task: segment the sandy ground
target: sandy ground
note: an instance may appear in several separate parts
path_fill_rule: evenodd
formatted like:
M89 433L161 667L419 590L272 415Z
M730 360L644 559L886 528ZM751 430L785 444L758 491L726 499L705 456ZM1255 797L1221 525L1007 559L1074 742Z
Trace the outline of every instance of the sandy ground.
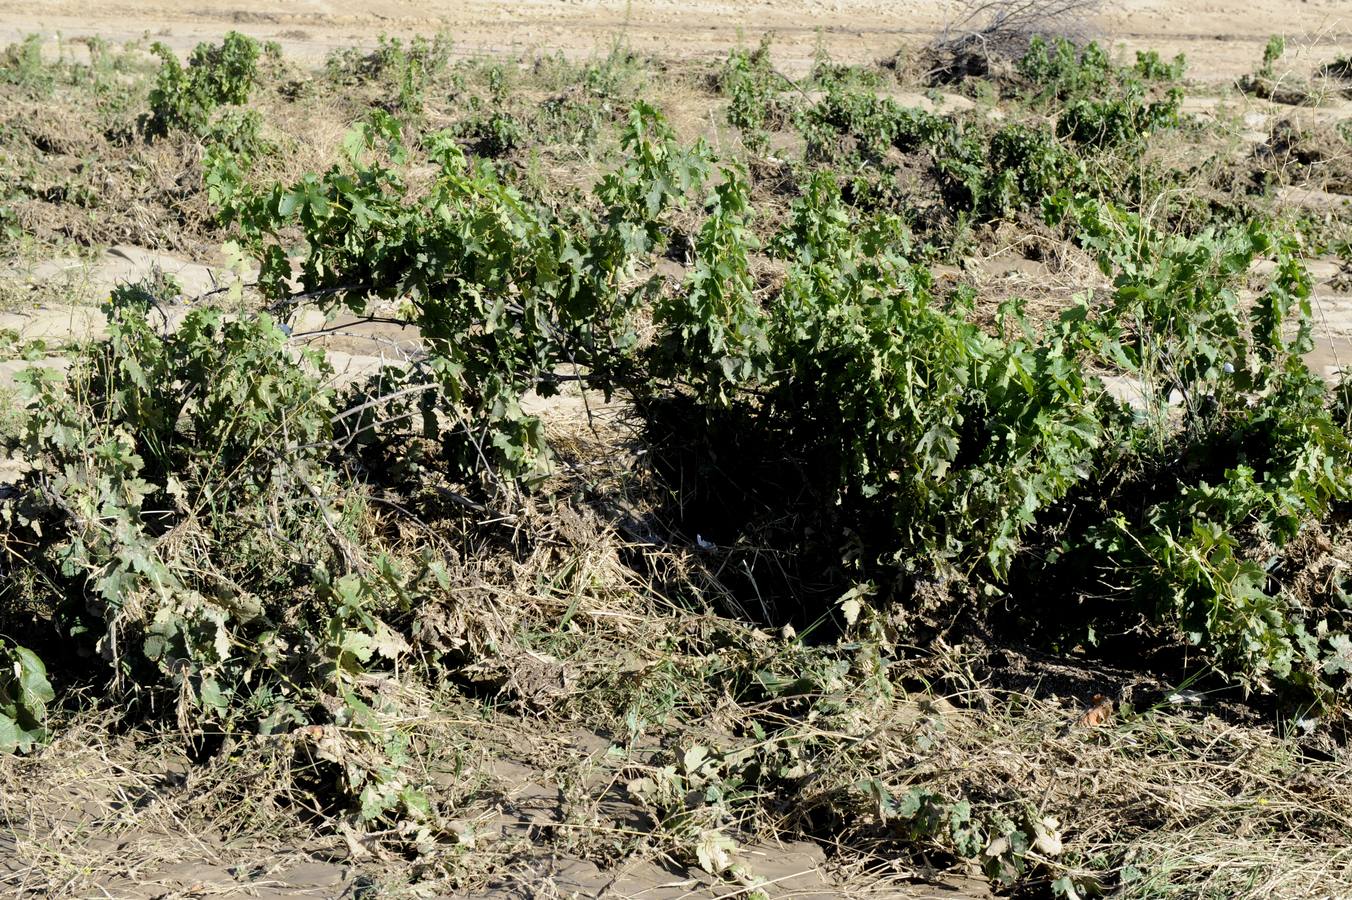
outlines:
M333 48L374 42L376 35L450 32L461 54L558 51L584 56L603 51L621 36L634 50L662 55L696 56L723 52L735 43L754 41L767 31L776 34L776 55L790 68L806 65L819 41L839 60L857 62L889 56L902 46L922 44L943 28L966 5L960 0L583 0L300 0L283 4L264 0L199 0L177 3L166 0L0 0L0 40L8 41L32 32L78 36L89 34L124 40L149 34L182 50L231 28L280 42L294 55L318 59ZM1196 79L1225 81L1254 68L1268 35L1279 32L1288 38L1290 64L1300 64L1303 49L1320 58L1352 48L1352 3L1347 0L1269 0L1192 2L1188 0L1115 0L1106 5L1097 27L1107 40L1128 50L1151 46L1167 53L1187 52Z

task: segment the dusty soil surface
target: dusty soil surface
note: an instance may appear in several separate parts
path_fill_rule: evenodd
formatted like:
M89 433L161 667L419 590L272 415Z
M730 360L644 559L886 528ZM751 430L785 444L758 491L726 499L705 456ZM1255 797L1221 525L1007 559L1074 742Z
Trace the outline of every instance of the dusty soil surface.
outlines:
M776 53L787 67L805 66L820 41L837 60L859 62L891 55L901 46L921 44L945 27L965 5L959 0L521 0L302 0L284 5L262 0L118 0L97 4L82 0L0 0L0 40L8 41L36 31L74 36L97 34L110 39L130 39L148 33L182 50L231 28L282 43L291 55L318 59L334 48L374 42L379 33L404 34L449 31L462 55L557 50L581 56L604 50L621 36L637 51L690 57L721 52L741 41L754 41L767 31L776 34ZM1301 49L1317 47L1321 56L1335 49L1352 47L1352 6L1344 0L1267 0L1211 2L1176 0L1117 0L1108 4L1096 27L1107 40L1130 49L1152 47L1166 53L1186 52L1195 79L1226 81L1252 69L1269 34L1280 33L1287 37L1292 65L1301 64Z
M247 826L238 833L187 832L193 809L220 803L220 785L172 752L123 738L106 743L77 727L44 754L0 771L0 897L96 897L123 900L183 900L206 897L290 898L365 898L415 896L432 900L524 900L528 898L606 898L610 900L728 900L746 895L747 888L719 882L698 870L658 860L631 860L607 870L565 852L531 850L539 833L577 827L586 811L567 795L571 779L579 779L595 799L592 814L604 814L635 829L647 828L646 813L617 786L621 770L607 755L608 739L589 731L550 735L514 734L515 747L484 746L475 766L479 786L460 821L466 854L509 856L511 860L481 889L454 894L390 891L373 874L383 861L356 840L334 835L281 834ZM760 890L774 900L831 900L842 897L911 900L991 900L984 881L952 875L928 884L909 883L904 877L841 871L816 842L798 841L745 847L741 854L763 880ZM25 776L43 785L43 792L24 796L12 780ZM449 772L432 778L452 782L459 777Z

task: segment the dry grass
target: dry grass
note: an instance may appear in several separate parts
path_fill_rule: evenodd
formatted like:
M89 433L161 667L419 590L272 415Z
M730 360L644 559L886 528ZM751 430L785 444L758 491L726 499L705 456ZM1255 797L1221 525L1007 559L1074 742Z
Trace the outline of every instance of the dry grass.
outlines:
M63 725L58 739L31 758L6 758L0 768L0 814L11 845L0 868L0 882L9 896L96 896L103 892L160 885L167 889L185 876L180 867L187 861L218 875L232 865L252 866L259 859L277 856L277 848L295 840L301 830L293 817L263 816L258 811L215 807L211 790L196 790L199 779L171 736L150 732L115 737L112 712L82 714ZM250 841L227 846L220 827L237 830L247 821Z
M1113 859L1121 896L1315 897L1343 895L1352 890L1352 856L1343 845L1352 817L1344 798L1352 780L1352 765L1339 751L1331 761L1306 753L1301 741L1249 726L1235 726L1207 714L1182 715L1164 708L1122 718L1103 728L1065 731L1069 716L1064 704L1023 696L992 693L983 698L990 704L951 718L942 753L911 775L918 781L948 782L951 789L997 796L1013 794L1061 823L1065 860L1077 860L1081 874L1091 878L1090 861Z
M867 668L851 667L826 694L776 702L728 692L742 674L782 664L813 672L821 659L852 659L848 649L816 647L660 598L674 584L714 586L706 558L621 534L581 502L528 512L513 526L531 535L529 554L476 552L456 574L455 602L427 613L442 640L474 648L460 685L434 694L398 687L401 726L412 738L412 779L425 786L436 808L435 840L418 851L417 835L387 833L358 838L296 788L306 760L283 741L229 744L204 765L188 763L184 736L138 727L119 736L108 713L84 713L60 725L57 741L30 758L0 758L0 820L11 837L0 885L20 896L212 895L251 891L324 893L365 881L395 896L485 890L555 854L607 871L682 872L690 850L623 789L629 779L696 743L725 753L746 747L756 726L771 734L770 747L795 748L805 766L798 780L766 782L756 800L738 807L734 830L742 846L807 839L824 842L839 895L871 896L885 885L932 877L950 864L938 844L930 857L915 854L856 787L861 778L877 778L898 796L916 785L984 811L1057 820L1062 851L1029 857L1045 879L1067 875L1129 897L1314 898L1352 893L1352 857L1344 838L1352 827L1352 764L1327 737L1231 723L1203 711L1170 707L1120 712L1100 728L1072 728L1084 698L1003 689L988 673L985 651L944 648L914 656L897 647L883 692ZM550 422L576 496L628 506L634 522L643 524L641 466L599 450L616 445L623 423L568 407ZM1085 683L1109 683L1114 676L1087 667L1078 673Z

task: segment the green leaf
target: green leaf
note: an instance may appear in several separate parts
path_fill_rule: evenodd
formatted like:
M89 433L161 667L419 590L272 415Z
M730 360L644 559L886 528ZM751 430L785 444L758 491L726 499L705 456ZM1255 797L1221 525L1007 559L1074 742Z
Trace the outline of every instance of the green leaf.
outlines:
M20 689L20 702L31 708L41 707L53 701L55 697L54 692L48 680L45 666L39 657L31 651L23 647L16 646L13 651L14 658L18 673L18 681Z

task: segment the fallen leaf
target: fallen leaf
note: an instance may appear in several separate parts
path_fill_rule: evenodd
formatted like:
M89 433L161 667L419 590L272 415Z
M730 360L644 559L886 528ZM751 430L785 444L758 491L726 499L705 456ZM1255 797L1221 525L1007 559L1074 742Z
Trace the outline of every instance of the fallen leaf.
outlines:
M1092 699L1090 707L1074 722L1077 727L1093 727L1105 725L1111 720L1114 706L1112 699L1102 694L1095 694Z

